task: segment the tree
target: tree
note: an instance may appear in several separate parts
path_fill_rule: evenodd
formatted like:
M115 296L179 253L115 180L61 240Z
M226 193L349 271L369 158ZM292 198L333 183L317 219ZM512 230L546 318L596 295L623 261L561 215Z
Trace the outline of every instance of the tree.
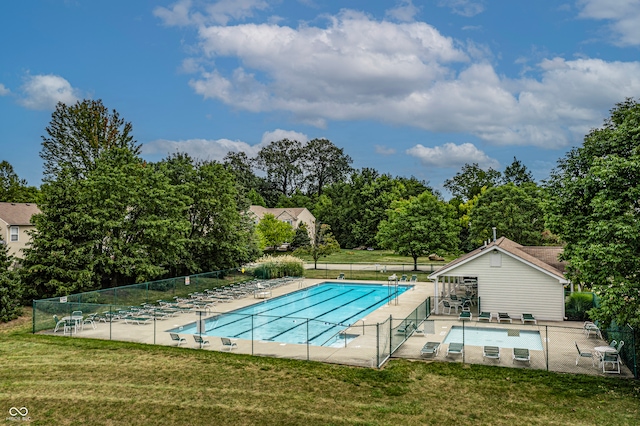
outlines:
M453 178L445 180L444 187L450 191L454 197L460 198L463 201L468 201L480 192L483 187L490 187L495 186L499 183L501 176L500 172L490 168L486 171L479 167L477 162L472 164L465 164L462 168Z
M303 247L310 245L311 241L306 223L301 222L297 228L295 229L295 233L293 239L291 243L290 248L294 250Z
M0 164L0 202L10 202L23 203L36 202L38 191L37 187L29 186L27 185L27 181L18 177L10 163L6 161L2 161Z
M504 236L523 245L539 245L542 241L542 234L545 228L544 213L542 209L542 200L537 198L537 194L517 186L511 183L505 185L492 187L481 193L468 215L470 238L476 247L482 245L482 242L492 237L492 227L496 227L498 236Z
M288 223L276 219L274 215L266 213L259 222L256 229L260 235L260 239L264 244L264 248L270 247L275 250L286 242L291 242L294 236L294 232L292 226Z
M74 177L79 178L83 177L95 167L95 161L103 151L115 148L129 149L134 155L140 154L140 146L136 144L131 134L132 124L124 121L115 110L109 112L100 100L81 100L71 107L59 102L46 129L47 136L42 137L42 148L40 155L44 162L44 172L45 180L53 179L64 169L69 170Z
M8 253L8 248L1 236L0 238L0 322L8 322L18 317L22 312L21 300L22 298L22 285L19 276L12 267L14 260Z
M517 186L521 186L525 184L529 184L534 183L533 174L528 170L526 166L514 156L513 162L508 166L505 169L502 180L504 184L511 183Z
M340 245L332 235L330 226L326 224L315 223L315 232L313 238L309 245L307 245L296 250L296 254L306 254L310 255L314 261L314 269L317 269L317 261L322 257L324 257L340 250Z
M248 216L240 212L247 210L248 205L238 206L238 190L234 174L223 165L213 162L196 162L186 154L179 153L169 157L158 165L159 171L169 177L171 184L175 186L178 192L187 197L187 207L184 212L184 218L189 225L181 236L185 241L185 251L181 256L176 272L179 275L186 275L200 272L231 268L255 259L258 254L257 242L254 236L253 225Z
M414 261L414 270L417 270L417 263L418 257L436 253L443 255L456 249L458 236L458 227L455 216L455 209L449 204L437 199L434 195L426 191L417 197L412 197L407 200L398 200L391 203L391 208L387 210L388 218L380 223L379 229L376 238L382 246L403 255L411 256Z
M558 234L566 243L563 256L569 263L568 274L573 281L591 286L600 298L600 306L590 312L591 317L607 324L613 321L620 325L628 324L634 328L640 327L640 250L640 103L628 98L614 107L603 127L592 130L585 138L582 146L573 149L562 158L546 184L553 195L549 208L549 218L552 231Z
M302 157L303 171L306 175L305 179L307 184L307 194L311 195L320 196L325 185L343 181L352 170L350 165L353 161L350 156L344 154L343 148L338 148L330 141L326 139L313 139L302 147Z
M303 184L304 176L302 167L303 155L302 144L295 140L283 139L278 141L274 141L260 150L255 160L255 164L257 168L266 172L268 181L282 194L288 196L295 192L296 189L301 189Z

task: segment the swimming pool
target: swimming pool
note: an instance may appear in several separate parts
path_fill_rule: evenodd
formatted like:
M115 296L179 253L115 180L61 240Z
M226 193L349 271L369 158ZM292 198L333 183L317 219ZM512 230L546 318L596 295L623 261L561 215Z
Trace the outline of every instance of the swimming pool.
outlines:
M494 328L464 327L464 339L463 336L463 326L452 326L443 343L457 342L473 346L496 346L506 348L526 348L532 350L543 350L542 341L539 331L527 330Z
M336 339L340 332L412 287L410 286L397 286L397 294L394 286L347 283L322 283L315 286L270 299L227 313L212 316L204 320L204 335L234 338L325 346L335 345ZM196 322L169 331L190 334L198 334Z

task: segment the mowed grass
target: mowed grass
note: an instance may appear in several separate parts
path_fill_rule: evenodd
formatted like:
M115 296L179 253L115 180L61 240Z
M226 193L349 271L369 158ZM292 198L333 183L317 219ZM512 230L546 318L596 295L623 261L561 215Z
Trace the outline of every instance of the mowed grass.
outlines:
M355 250L341 249L340 251L321 258L318 262L319 266L322 263L364 263L385 265L386 264L404 264L413 266L413 258L408 256L403 256L396 254L392 251L388 250L375 250L371 251L365 250ZM426 257L418 257L418 263L423 265L426 264L442 265L451 260L457 257L453 255L445 256L445 261L431 261ZM299 255L307 262L313 262L311 256L305 255Z
M10 407L28 407L31 424L80 425L306 425L417 425L454 423L460 425L635 425L640 417L640 384L635 381L455 363L394 360L379 370L179 348L29 334L30 318L27 313L23 318L8 325L0 325L0 409L6 418Z

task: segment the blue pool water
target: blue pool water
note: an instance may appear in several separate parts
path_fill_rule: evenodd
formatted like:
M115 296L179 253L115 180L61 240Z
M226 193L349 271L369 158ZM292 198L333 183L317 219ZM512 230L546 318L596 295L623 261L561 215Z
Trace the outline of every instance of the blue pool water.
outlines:
M526 348L532 350L543 350L542 341L539 331L525 330L514 330L519 332L519 336L509 336L507 329L493 328L464 327L464 340L463 337L463 327L459 326L453 326L445 338L444 343L458 342L473 346L496 346L504 348Z
M212 316L205 320L203 335L302 344L322 346L330 346L334 344L340 332L404 292L412 286L397 286L397 295L394 286L376 285L324 283L275 298L266 300L231 312ZM193 323L170 331L197 335L197 324Z

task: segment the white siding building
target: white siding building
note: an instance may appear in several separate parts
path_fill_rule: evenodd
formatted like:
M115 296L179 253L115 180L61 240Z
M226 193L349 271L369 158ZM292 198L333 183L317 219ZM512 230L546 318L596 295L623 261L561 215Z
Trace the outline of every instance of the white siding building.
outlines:
M558 254L562 251L562 247L528 247L520 245L506 238L502 237L451 262L428 277L435 281L435 309L438 314L441 299L466 283L472 283L479 299L481 311L496 313L505 312L515 319L521 317L522 313L530 313L540 320L560 321L564 320L564 286L569 282L564 276L564 266L558 259ZM474 285L477 281L477 291Z

